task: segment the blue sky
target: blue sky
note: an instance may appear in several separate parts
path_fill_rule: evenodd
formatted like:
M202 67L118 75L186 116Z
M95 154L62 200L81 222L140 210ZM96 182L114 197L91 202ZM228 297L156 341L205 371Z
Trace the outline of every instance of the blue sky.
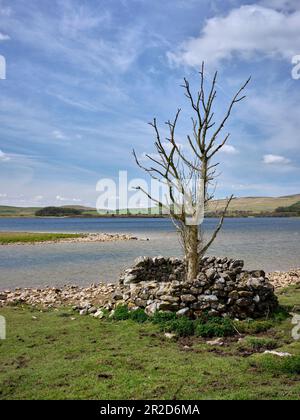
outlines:
M173 116L178 106L182 107L183 113L178 132L181 141L190 130L189 110L180 85L185 75L197 89L197 72L203 59L206 63L208 81L216 68L219 72L217 116L228 102L233 92L251 75L252 79L247 91L247 99L236 107L227 129L231 134L228 146L220 156L222 162L216 195L222 197L232 193L238 196L267 195L272 196L299 193L300 147L299 143L300 123L299 101L300 81L292 78L292 57L300 54L300 2L296 0L221 1L195 0L91 0L87 1L67 0L17 0L13 2L2 0L0 4L0 54L6 58L6 79L0 82L0 204L15 205L80 204L94 206L97 198L96 183L99 178L108 177L117 178L119 170L128 170L130 178L144 176L135 165L131 152L133 146L139 155L153 151L153 133L147 122L156 116L160 124Z

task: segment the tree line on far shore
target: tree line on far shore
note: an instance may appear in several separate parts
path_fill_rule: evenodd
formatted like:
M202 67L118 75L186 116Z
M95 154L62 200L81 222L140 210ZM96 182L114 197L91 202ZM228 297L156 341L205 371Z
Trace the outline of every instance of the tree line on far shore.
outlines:
M48 207L42 208L38 210L35 212L35 216L42 217L53 217L72 216L77 216L82 215L82 210L76 209L77 208L61 207L50 206Z
M300 217L300 201L290 206L284 207L279 207L273 211L261 211L256 213L252 211L238 210L229 211L225 217ZM35 216L40 217L58 217L77 216L88 217L99 216L108 217L112 216L118 217L118 213L114 211L104 213L100 215L95 213L96 214L87 213L82 209L78 209L70 207L59 207L51 206L49 207L41 208L35 212ZM127 213L122 214L123 217L129 216L158 217L160 214L144 213L132 212L128 209ZM220 216L220 212L216 211L206 211L206 217L212 218Z

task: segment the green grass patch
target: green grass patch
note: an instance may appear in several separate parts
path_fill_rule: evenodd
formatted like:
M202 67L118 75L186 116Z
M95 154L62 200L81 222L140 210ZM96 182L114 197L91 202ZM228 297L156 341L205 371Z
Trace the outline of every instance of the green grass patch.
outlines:
M220 318L214 317L205 321L201 321L196 322L195 331L196 335L203 337L226 337L235 335L237 332L232 321L227 318Z
M282 306L288 311L295 310L295 309L300 312L300 285L294 285L284 288L277 292L279 300Z
M139 322L144 322L148 320L155 324L159 325L161 331L174 333L181 337L186 337L195 335L201 337L209 338L218 337L228 337L243 333L246 334L254 334L268 331L280 322L286 319L286 311L281 309L278 313L274 314L272 319L268 320L258 320L234 321L229 318L217 317L211 317L204 314L201 318L194 320L184 317L177 317L176 313L168 312L163 312L157 311L153 316L148 317L143 309L129 310L127 305L119 305L115 310L112 319L119 321L129 320L130 319Z
M30 243L50 241L58 241L62 239L79 238L84 237L84 234L60 233L49 233L27 232L0 232L0 243L1 245L17 243Z
M209 317L205 316L196 320L191 320L185 317L177 318L175 313L169 313L157 312L150 319L152 322L159 325L162 331L171 332L175 333L179 336L186 336L184 337L195 335L197 336L210 338L217 337L228 337L243 333L246 334L254 334L268 331L275 326L278 321L272 320L261 320L235 321L228 318L216 317ZM130 317L129 315L126 319Z
M171 332L176 334L181 337L186 337L194 335L195 329L195 322L185 317L181 317L176 319L161 323L161 329L162 329L167 332Z
M264 371L269 372L275 374L283 374L300 375L300 355L296 355L281 357L275 355L265 354L258 358L254 364L252 361L252 365Z
M141 323L142 323L148 320L148 317L143 309L139 308L130 312L127 306L128 305L119 305L115 310L115 311L112 318L115 320L126 320L130 319L136 322Z
M89 316L80 316L69 309L41 312L25 307L1 308L0 314L6 317L7 325L7 340L0 340L0 399L200 399L299 399L300 391L300 382L286 377L286 372L296 376L297 364L296 360L278 361L283 364L274 377L274 365L267 367L264 361L251 360L233 351L235 344L228 343L219 353L215 352L198 338L192 337L186 350L180 341L166 340L158 325L151 322L138 323L129 319L124 321L108 320L99 320ZM293 342L293 352L298 353L300 343ZM289 345L284 349L289 352Z
M268 320L246 320L244 321L234 321L233 323L239 333L246 334L255 334L265 332L274 327L275 323L274 321Z
M238 348L242 350L246 350L258 352L264 350L270 350L275 348L278 347L278 340L272 338L262 337L254 337L248 336L238 343Z
M166 322L176 320L177 318L176 313L172 312L166 312L156 311L153 316L152 315L151 321L156 324L162 324Z
M178 319L172 314L157 313L150 321L145 318L144 311L136 311L137 322L130 317L121 321L109 318L100 320L89 316L81 316L68 308L40 312L27 306L0 308L0 315L5 316L7 325L7 340L0 340L0 399L216 399L299 399L300 393L299 368L300 341L293 340L291 336L292 325L290 318L273 320L242 321L233 325L244 325L246 330L259 330L258 336L251 334L243 339L247 346L246 351L239 349L238 334L234 337L224 338L224 346L214 347L207 344L206 339L190 333L201 323L206 324L212 320L206 317L199 321L192 321L182 318ZM276 345L276 351L290 352L293 356L282 358L260 352L270 348ZM161 330L171 326L181 337L177 340L167 340ZM295 294L284 296L285 306L295 302ZM129 315L124 308L118 316L125 318ZM299 292L296 303L300 305ZM214 322L218 328L222 323Z

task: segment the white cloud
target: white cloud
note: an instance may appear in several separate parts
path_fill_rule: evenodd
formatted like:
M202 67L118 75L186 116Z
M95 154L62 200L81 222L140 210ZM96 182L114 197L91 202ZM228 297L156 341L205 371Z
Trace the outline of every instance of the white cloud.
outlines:
M0 198L6 198L7 196L7 194L5 193L0 193Z
M66 201L66 198L63 197L59 195L57 195L56 198L57 201Z
M270 154L267 154L263 156L263 162L266 164L271 164L271 165L275 164L285 165L290 163L290 159L287 158L283 156Z
M225 144L220 151L221 152L228 154L237 154L238 152L238 151L234 146Z
M79 198L68 198L63 196L57 195L55 196L57 197L55 197L57 201L70 202L70 201L75 202L79 202L83 201Z
M292 56L299 52L300 38L300 10L288 14L280 11L254 4L252 5L243 6L231 10L227 16L214 17L207 20L199 37L192 38L184 42L177 51L168 53L169 60L174 63L197 67L201 64L203 60L209 65L215 65L221 61L228 60L236 56L245 59L251 59L257 55L265 57L282 58L290 61Z
M10 157L2 151L0 149L0 162L5 162L10 160Z
M44 198L43 195L38 195L34 197L35 202L36 201L40 201Z
M5 41L10 39L10 36L1 32L0 33L0 41Z
M63 140L68 138L67 137L62 131L58 130L54 130L52 133L55 138L59 140Z

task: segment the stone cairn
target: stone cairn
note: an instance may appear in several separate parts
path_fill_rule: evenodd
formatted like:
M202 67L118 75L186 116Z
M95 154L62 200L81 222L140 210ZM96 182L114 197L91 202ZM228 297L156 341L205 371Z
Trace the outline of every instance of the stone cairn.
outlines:
M249 271L243 270L244 261L225 258L205 257L200 261L200 272L196 279L191 282L185 282L185 265L183 261L177 258L153 257L139 257L132 268L127 269L120 277L119 284L112 298L111 308L123 303L133 310L141 307L148 315L152 315L157 311L169 311L176 312L178 316L187 316L191 318L198 318L201 314L206 313L211 316L227 316L238 319L257 318L266 316L276 309L278 302L274 292L274 287L269 283L263 270Z

